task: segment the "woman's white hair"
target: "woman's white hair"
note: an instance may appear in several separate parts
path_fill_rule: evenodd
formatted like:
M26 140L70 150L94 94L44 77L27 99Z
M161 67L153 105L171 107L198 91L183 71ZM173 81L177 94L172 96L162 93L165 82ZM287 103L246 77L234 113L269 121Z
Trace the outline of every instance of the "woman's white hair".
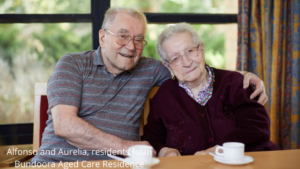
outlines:
M159 35L157 43L157 52L160 57L162 61L166 63L168 57L167 56L163 48L163 43L168 39L174 35L178 33L189 32L192 36L194 42L198 44L201 44L202 42L197 32L190 24L183 22L184 23L180 23L172 25L167 28Z
M102 25L102 29L109 29L111 25L114 21L117 14L122 12L126 13L135 18L140 19L143 23L145 27L146 30L147 26L147 21L146 17L143 13L136 10L132 8L122 7L111 7L113 8L109 8L105 13L104 18Z

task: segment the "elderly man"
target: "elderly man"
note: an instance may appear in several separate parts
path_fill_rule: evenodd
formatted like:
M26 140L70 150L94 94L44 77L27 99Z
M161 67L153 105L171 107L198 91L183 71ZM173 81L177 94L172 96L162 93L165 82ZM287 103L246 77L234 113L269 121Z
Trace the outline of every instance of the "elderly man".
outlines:
M127 8L111 8L106 12L102 28L99 32L100 47L96 50L87 51L79 53L67 54L58 61L53 74L48 82L48 92L49 108L48 113L49 117L42 140L42 144L37 154L32 160L32 162L52 162L65 161L88 160L110 159L104 154L109 153L114 153L120 155L126 155L126 150L133 145L150 145L145 141L139 141L139 131L140 119L146 97L150 89L155 85L160 85L166 80L170 78L169 70L159 61L151 58L141 57L144 48L147 43L144 39L146 31L147 22L145 16L141 13L135 10ZM253 94L253 96L260 94L260 103L267 102L267 97L264 92L264 87L262 81L253 74L249 74L245 80L245 85L248 86L250 82L256 84L257 89Z

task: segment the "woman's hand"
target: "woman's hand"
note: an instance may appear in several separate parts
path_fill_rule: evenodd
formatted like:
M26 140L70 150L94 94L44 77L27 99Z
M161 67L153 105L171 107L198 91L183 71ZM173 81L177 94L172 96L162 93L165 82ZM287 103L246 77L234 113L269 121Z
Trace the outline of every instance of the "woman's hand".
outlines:
M255 97L259 95L258 103L262 104L263 106L268 100L268 96L266 95L265 88L263 81L257 76L254 74L250 72L249 72L245 74L243 84L244 89L248 88L250 84L254 86L255 86L255 91L251 94L250 99L254 99Z
M209 148L205 150L199 151L198 151L193 155L208 155L208 153L212 151L215 152L215 150L217 146L216 144L216 146Z
M158 157L166 157L177 156L181 156L181 155L177 149L165 147L161 149L158 155Z

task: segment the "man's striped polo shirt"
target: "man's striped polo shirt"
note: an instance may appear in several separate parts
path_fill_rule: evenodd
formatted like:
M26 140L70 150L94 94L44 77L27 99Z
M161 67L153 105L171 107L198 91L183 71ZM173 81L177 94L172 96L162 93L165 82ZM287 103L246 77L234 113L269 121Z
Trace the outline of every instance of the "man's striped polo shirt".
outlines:
M55 135L53 125L52 117L50 109L54 106L60 104L75 106L79 108L78 116L102 131L109 133L125 140L139 141L139 126L145 100L150 89L155 85L161 85L166 79L170 78L170 74L167 68L163 66L162 62L151 58L142 57L136 67L129 71L124 72L114 77L111 73L107 71L101 57L101 48L99 47L96 51L94 50L64 55L58 62L53 73L48 82L47 91L47 95L49 103L47 126L43 134L42 143L37 155L32 160L32 162L36 161L39 162L46 161L48 162L109 159L106 155L97 155L91 152L87 152L88 155L83 151L71 145L65 140Z

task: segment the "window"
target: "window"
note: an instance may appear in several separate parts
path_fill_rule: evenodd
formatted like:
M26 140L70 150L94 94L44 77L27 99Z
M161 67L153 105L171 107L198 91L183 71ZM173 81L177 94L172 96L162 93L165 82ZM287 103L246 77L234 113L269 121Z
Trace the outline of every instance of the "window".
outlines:
M1 80L0 87L0 124L33 122L34 88L34 82L46 82L52 73L57 60L66 53L83 51L97 48L99 44L98 39L98 32L102 24L104 13L110 6L123 6L134 7L145 13L149 22L147 35L147 39L150 43L145 50L143 54L147 56L158 57L155 51L156 39L159 34L166 26L175 22L186 21L193 23L203 40L206 47L206 57L212 66L228 69L235 70L235 66L237 53L237 26L238 0L207 0L203 1L195 0L132 0L128 1L122 0L51 0L1 0L0 5L0 75ZM187 15L187 13L192 13L192 15ZM176 18L180 15L180 19Z
M230 70L236 70L237 46L237 23L232 23L230 24L192 24L197 29L200 36L205 46L206 61L209 65L214 67L219 68ZM208 0L204 1L192 0L159 0L145 1L133 0L129 1L117 0L111 0L111 6L132 7L140 11L151 13L200 13L204 13L217 14L221 13L230 14L238 14L238 0ZM145 49L143 55L152 57L160 59L156 52L156 42L158 35L168 26L165 24L149 24L147 29L147 33L146 37L149 43L149 45Z
M82 1L76 0L69 1L71 0L6 0L2 1L0 1L0 13L3 14L47 14L78 13L90 13L91 11L91 1L86 0Z
M148 0L144 1L136 0L127 1L121 0L111 0L111 6L116 6L133 7L140 11L144 12L153 13L207 13L215 14L220 13L225 13L227 5L226 3L231 1L233 0L205 0L201 1L197 0ZM232 8L232 4L228 4L229 6L227 7ZM238 0L234 0L235 3Z
M91 23L49 23L43 24L39 23L27 24L16 24L2 24L0 28L0 70L1 74L0 93L0 124L9 123L22 123L33 122L34 98L34 84L37 82L47 82L53 71L56 63L64 54L84 51L92 49L91 40Z
M205 46L205 54L206 62L210 65L217 68L232 70L235 70L236 57L237 53L237 24L218 24L214 25L210 24L193 24L202 40ZM147 46L144 50L143 55L153 57L159 59L159 57L156 51L156 43L158 36L168 25L166 24L148 24L146 38L149 44Z

